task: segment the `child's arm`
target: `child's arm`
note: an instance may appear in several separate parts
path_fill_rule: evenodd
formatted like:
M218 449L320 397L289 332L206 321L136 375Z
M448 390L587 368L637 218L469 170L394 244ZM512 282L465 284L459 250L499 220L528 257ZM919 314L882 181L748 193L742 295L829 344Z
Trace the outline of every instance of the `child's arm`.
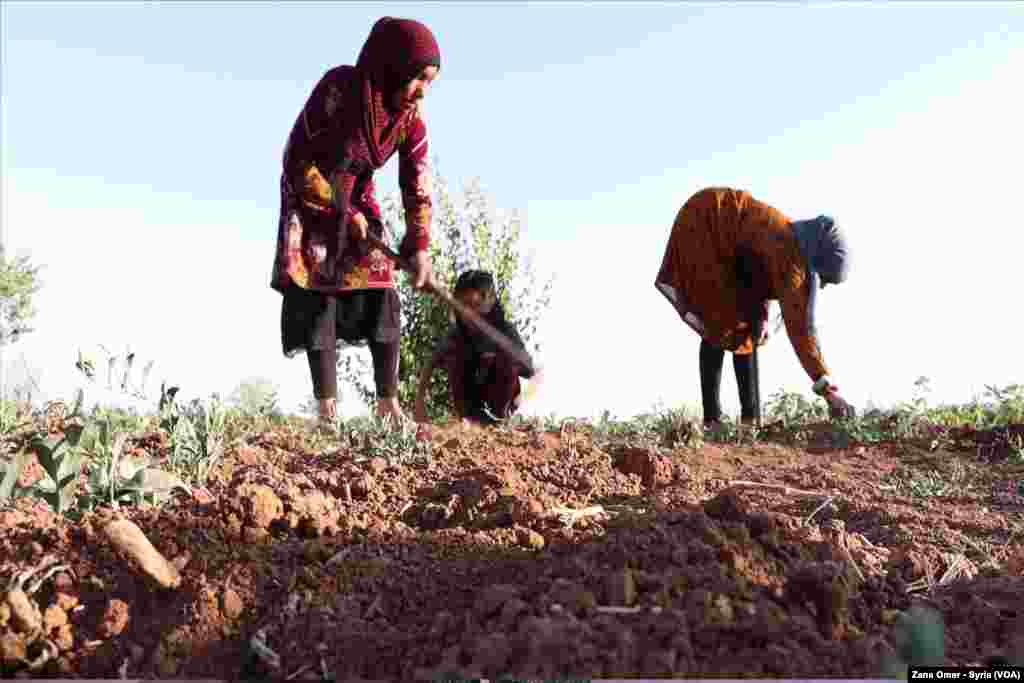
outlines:
M421 371L419 376L416 396L415 400L414 417L417 422L427 422L428 420L425 403L425 397L427 388L436 365L433 353L430 358Z
M449 332L438 342L419 375L415 403L415 419L419 422L426 422L428 418L425 403L425 398L433 372L440 363L445 355L450 351L453 333Z

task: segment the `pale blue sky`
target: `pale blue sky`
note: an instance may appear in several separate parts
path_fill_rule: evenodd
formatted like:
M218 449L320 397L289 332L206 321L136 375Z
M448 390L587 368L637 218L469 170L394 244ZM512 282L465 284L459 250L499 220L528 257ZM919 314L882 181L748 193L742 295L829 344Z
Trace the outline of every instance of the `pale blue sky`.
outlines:
M526 241L543 271L557 273L556 299L543 330L549 383L534 410L566 414L635 413L660 399L670 404L698 402L697 339L652 286L675 213L687 197L708 184L741 187L798 219L830 212L846 227L858 259L848 284L824 291L819 317L826 359L850 401L888 403L908 397L914 378L929 374L939 398L964 401L987 384L1024 383L1018 254L1022 221L1016 209L1022 158L1024 7L1021 3L667 3L399 4L311 3L3 3L3 222L8 245L48 265L36 332L6 355L9 363L23 355L53 395L75 386L74 349L129 344L140 356L157 358L156 375L183 384L186 393L227 392L245 375L269 375L293 404L311 391L306 363L281 357L278 332L279 298L267 285L275 238L281 152L293 119L324 70L354 60L374 20L385 14L418 18L435 30L443 55L442 76L425 103L431 144L445 177L456 184L478 175L500 208L524 210ZM762 354L762 396L783 387L806 392L809 384L783 333ZM381 196L397 187L394 161L376 175ZM722 387L727 410L737 406L731 370Z

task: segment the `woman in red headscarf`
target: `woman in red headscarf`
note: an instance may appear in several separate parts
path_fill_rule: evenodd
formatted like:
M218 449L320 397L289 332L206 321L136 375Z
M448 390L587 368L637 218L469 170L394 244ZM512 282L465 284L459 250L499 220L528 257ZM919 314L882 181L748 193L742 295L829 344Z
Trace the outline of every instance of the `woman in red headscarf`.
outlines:
M399 252L415 265L413 287L421 290L431 277L431 263L427 252L432 211L426 127L418 107L440 70L440 51L431 30L417 21L384 17L374 25L355 66L339 66L329 70L317 84L293 126L284 152L278 237L271 286L283 295L281 322L284 353L289 357L306 351L322 424L333 427L336 415L338 345L368 343L373 361L378 415L405 419L397 400L400 305L394 282L394 264L365 240L369 233L388 243L391 237L374 197L373 173L398 152L400 185L407 228Z

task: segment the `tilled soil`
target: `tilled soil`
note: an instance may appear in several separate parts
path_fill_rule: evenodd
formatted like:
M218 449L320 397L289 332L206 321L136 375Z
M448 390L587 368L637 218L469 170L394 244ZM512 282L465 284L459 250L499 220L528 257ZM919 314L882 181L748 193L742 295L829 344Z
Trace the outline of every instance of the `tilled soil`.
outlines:
M930 603L945 616L948 663L969 665L1014 650L1024 653L1024 526L1019 499L997 493L1023 477L1021 465L994 456L984 435L950 453L907 444L790 447L769 443L739 446L710 445L661 453L637 447L597 448L585 434L445 427L433 430L433 462L395 466L381 459L358 463L347 449L310 450L294 430L259 434L231 450L212 485L163 507L91 513L78 523L57 518L41 503L0 512L0 579L54 561L67 565L28 596L37 616L0 605L0 657L11 674L53 645L37 677L246 677L420 679L439 675L561 677L876 677L890 646L893 619L914 602ZM132 520L181 579L163 588L109 541L105 526L118 517ZM932 470L955 484L939 493L908 495L900 479ZM166 446L155 434L134 444L152 456Z

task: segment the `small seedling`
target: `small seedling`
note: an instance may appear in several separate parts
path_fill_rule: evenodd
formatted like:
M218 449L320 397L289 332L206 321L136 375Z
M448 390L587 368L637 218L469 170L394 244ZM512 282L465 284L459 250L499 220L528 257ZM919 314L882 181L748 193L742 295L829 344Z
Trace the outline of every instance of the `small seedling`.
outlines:
M215 396L205 403L197 398L184 408L179 408L171 398L163 405L164 415L162 423L172 427L171 436L171 451L169 460L173 469L201 485L205 485L212 470L223 459L226 424L226 413L218 398Z
M95 457L90 465L86 488L79 505L80 509L93 510L98 505L106 505L116 509L123 503L141 504L147 495L155 503L162 502L173 489L178 488L190 492L189 488L181 479L162 470L151 468L148 458L124 458L124 450L128 437L126 433L114 433L109 420L100 424Z
M345 426L351 447L360 453L360 459L370 459L380 457L393 464L404 464L429 462L432 457L432 443L428 440L417 439L418 426L414 423L405 423L396 427L391 418L372 417L361 420L352 420Z

